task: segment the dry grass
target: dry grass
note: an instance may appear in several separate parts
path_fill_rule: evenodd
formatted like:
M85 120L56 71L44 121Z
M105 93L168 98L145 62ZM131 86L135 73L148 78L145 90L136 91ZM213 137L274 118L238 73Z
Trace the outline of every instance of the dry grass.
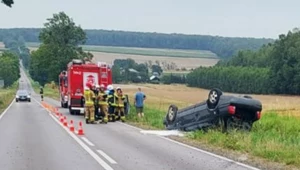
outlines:
M142 87L142 89L148 97L146 104L153 106L158 109L162 110L166 110L170 104L175 104L179 107L184 107L207 99L207 97L209 90L194 88L187 87L183 85L165 85L143 84L138 85L114 85L119 86L123 88L126 93L132 97L137 90L137 86ZM263 111L272 110L276 110L280 113L284 115L295 116L300 116L300 96L291 96L269 95L251 95L252 97L261 101L263 105ZM227 94L233 94L231 93L224 93Z

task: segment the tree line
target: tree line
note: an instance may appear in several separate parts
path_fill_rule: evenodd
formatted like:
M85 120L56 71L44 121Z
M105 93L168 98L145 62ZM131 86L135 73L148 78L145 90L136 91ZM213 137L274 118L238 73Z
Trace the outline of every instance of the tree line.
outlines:
M257 51L241 51L236 55L229 59L221 61L216 65L208 68L200 67L188 74L187 79L187 84L193 87L210 88L219 87L221 90L229 92L246 93L271 94L290 94L294 95L300 93L300 32L298 29L294 29L285 35L281 34L275 42L264 45Z
M10 49L8 50L18 56L21 60L24 67L27 69L29 68L30 60L30 51L26 46L24 38L22 36L16 37L18 36L9 36L4 39L3 42L5 46L5 48Z
M6 87L10 86L20 78L19 60L18 56L8 51L6 51L1 54L0 55L0 61L1 65L0 70L0 80L4 80L4 87Z
M153 33L135 32L119 31L97 30L84 30L87 37L85 44L90 45L116 46L131 47L156 48L179 49L203 50L207 50L217 54L221 58L228 58L232 56L241 50L255 50L259 49L262 45L267 44L275 40L262 38L261 39L253 38L235 38L215 36L203 35L196 35L174 34ZM41 42L39 36L41 29L37 28L13 28L11 29L0 29L0 42L8 35L12 34L24 37L26 42Z

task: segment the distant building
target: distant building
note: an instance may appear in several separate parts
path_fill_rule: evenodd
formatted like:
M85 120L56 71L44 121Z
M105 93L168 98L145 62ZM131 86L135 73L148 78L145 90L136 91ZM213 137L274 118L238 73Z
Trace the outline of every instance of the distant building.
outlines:
M161 79L157 76L153 75L150 77L150 83L159 84L160 80Z

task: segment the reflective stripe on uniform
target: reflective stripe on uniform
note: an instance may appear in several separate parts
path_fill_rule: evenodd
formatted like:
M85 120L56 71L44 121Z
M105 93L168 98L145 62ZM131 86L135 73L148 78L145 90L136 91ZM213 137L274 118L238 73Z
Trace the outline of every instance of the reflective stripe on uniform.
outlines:
M93 102L94 104L93 99L95 97L95 93L94 95L93 91L89 90L85 90L84 92L85 104L87 106L93 106Z

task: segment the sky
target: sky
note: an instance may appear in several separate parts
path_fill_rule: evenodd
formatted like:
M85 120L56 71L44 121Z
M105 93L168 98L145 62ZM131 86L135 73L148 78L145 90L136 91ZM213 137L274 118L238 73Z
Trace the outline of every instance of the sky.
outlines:
M31 28L42 27L47 18L51 18L54 14L63 11L74 20L75 23L85 29L98 29L117 30L146 32L177 33L207 35L214 35L232 37L278 38L278 35L286 33L296 27L299 27L300 13L300 0L200 0L14 0L15 4L10 8L0 3L0 28L30 27Z

